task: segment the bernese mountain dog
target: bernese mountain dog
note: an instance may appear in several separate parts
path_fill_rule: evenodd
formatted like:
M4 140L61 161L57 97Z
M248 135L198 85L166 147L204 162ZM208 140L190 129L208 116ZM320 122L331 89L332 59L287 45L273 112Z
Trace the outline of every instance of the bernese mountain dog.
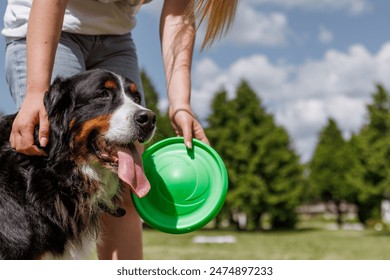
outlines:
M141 96L133 82L112 72L104 70L93 70L84 72L68 78L57 77L44 97L44 102L50 124L49 144L43 149L48 156L28 156L18 153L10 146L9 139L13 121L17 114L0 117L0 259L38 259L49 256L56 258L72 258L74 248L83 248L85 242L98 240L99 216L104 211L116 216L123 216L125 211L118 206L121 199L121 189L128 187L139 197L146 195L150 186L143 172L141 158L135 144L147 141L155 134L156 115L141 105Z

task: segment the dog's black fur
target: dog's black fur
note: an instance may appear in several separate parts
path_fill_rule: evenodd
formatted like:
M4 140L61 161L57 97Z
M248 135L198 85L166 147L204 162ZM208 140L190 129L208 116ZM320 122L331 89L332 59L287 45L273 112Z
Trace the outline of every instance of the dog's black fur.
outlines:
M92 162L96 163L116 175L117 169L116 163L100 154L102 147L107 148L109 154L113 146L126 146L135 141L144 141L151 137L155 128L155 114L139 105L141 96L132 82L111 72L103 70L95 70L86 72L67 78L57 78L46 95L44 101L50 124L50 136L48 146L44 149L48 156L27 156L19 153L12 149L9 141L13 120L17 114L5 116L0 119L0 259L36 259L48 254L61 257L65 252L67 243L80 243L83 235L96 237L99 227L99 216L102 211L108 211L119 216L124 215L123 210L117 210L120 189L116 190L113 197L99 198L107 192L102 184L82 168ZM136 112L135 121L131 120L132 134L128 143L118 143L102 140L110 125L109 121L111 116L123 106L125 98Z

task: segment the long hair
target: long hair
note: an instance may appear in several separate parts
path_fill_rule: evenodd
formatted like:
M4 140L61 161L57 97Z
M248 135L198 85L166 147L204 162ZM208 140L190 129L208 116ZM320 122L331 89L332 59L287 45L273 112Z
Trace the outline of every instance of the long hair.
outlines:
M230 28L233 22L236 13L238 0L191 0L190 6L188 5L186 14L187 18L196 24L197 30L202 24L206 24L206 33L201 46L201 50L211 46L215 40L223 36Z

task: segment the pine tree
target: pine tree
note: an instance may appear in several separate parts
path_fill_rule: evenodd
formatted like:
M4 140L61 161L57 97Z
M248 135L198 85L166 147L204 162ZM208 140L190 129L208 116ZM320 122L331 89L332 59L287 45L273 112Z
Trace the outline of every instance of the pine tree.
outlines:
M312 189L312 193L315 193L318 200L333 203L337 212L337 223L340 227L342 224L342 218L343 212L341 206L342 202L353 202L355 197L355 190L349 183L348 173L349 175L351 168L352 155L345 140L343 139L342 134L336 123L333 119L329 119L327 124L320 133L319 140L312 159L309 165L310 171L309 181Z
M355 144L356 152L359 156L360 165L358 167L362 174L361 182L355 182L359 189L359 193L356 200L358 207L358 215L361 222L366 223L370 220L381 220L381 203L384 198L389 198L390 194L390 102L390 98L389 94L382 86L378 85L377 90L372 96L373 102L367 106L368 112L368 123L364 126L356 137Z
M148 108L157 114L157 129L154 137L152 141L149 145L165 138L175 136L174 132L171 126L167 111L166 109L165 113L161 113L158 106L159 96L154 86L145 71L141 71L141 75L147 108Z
M246 82L242 82L237 89L236 99L228 100L225 90L217 93L212 103L212 112L208 119L210 125L206 132L214 148L220 153L226 164L229 176L229 190L227 200L228 209L246 213L251 228L257 228L261 226L259 221L263 214L268 213L271 218L271 223L274 228L293 227L296 221L295 208L300 200L302 177L302 168L299 163L299 158L292 149L288 135L284 129L276 125L271 114L267 113L256 94Z

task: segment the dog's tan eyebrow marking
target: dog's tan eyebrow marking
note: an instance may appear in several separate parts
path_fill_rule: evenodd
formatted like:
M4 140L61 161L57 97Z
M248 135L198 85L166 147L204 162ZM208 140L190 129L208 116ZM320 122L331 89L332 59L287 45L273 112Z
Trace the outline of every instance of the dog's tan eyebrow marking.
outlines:
M118 87L117 83L113 80L107 80L106 82L105 80L104 86L105 88L112 89L117 89Z
M111 117L111 115L102 115L88 121L84 122L78 135L76 135L75 140L75 141L80 143L83 142L87 141L88 137L93 130L99 130L100 132L104 132L108 131Z
M133 93L138 91L137 87L135 83L130 83L130 91Z

